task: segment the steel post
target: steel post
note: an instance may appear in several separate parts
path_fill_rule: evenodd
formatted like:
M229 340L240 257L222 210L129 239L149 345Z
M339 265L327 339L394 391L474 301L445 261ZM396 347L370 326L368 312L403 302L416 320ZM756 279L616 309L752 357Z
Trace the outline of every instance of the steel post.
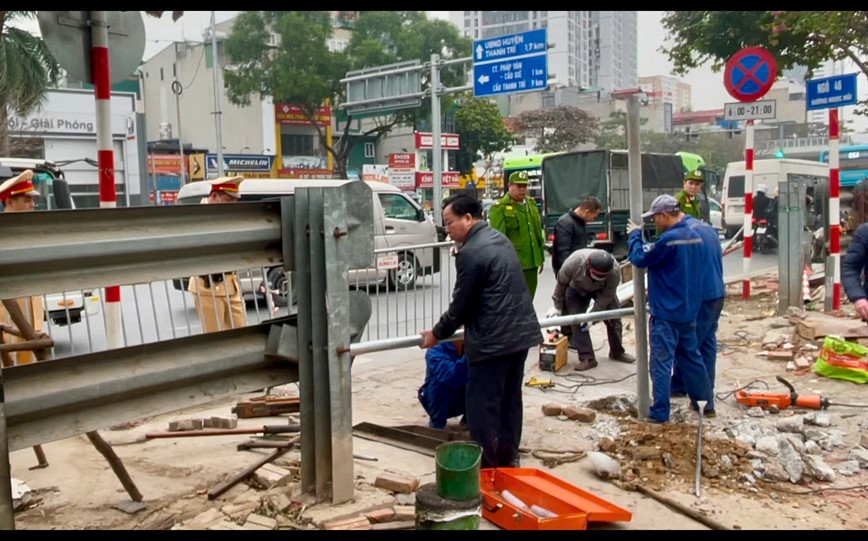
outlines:
M640 420L647 418L650 407L650 392L648 350L648 336L646 312L645 269L633 266L634 298L634 324L636 341L637 377L637 407ZM633 223L642 224L643 196L641 165L639 95L633 94L627 98L627 118L628 160L630 195L630 216Z
M3 369L0 367L0 530L15 530L13 502L11 490L11 468L9 458L9 450L7 434L6 415L3 373Z
M217 171L218 177L224 176L222 133L222 118L221 103L222 85L220 84L221 76L221 66L219 61L218 48L218 43L216 35L216 26L215 11L211 11L210 28L210 37L212 53L212 63L214 106L216 145L216 151Z
M435 225L442 226L442 202L443 198L442 189L442 161L441 134L440 85L440 58L438 54L432 54L430 59L431 65L431 78L430 82L431 104L432 139L432 155L433 190L432 203Z

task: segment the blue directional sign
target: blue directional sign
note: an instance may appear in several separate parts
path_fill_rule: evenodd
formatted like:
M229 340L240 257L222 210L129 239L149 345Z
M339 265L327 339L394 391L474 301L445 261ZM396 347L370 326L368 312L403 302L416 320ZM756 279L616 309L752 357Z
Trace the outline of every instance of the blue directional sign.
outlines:
M230 154L223 154L224 171L239 172L249 172L266 173L271 171L276 156L270 155ZM218 170L217 161L217 155L213 153L209 153L205 155L206 161L206 168L210 171Z
M857 104L857 73L852 73L822 78L807 80L807 109L812 110L832 108Z
M473 62L474 96L478 97L546 89L548 82L547 57L547 34L545 28L531 31L479 40L475 40L473 46Z

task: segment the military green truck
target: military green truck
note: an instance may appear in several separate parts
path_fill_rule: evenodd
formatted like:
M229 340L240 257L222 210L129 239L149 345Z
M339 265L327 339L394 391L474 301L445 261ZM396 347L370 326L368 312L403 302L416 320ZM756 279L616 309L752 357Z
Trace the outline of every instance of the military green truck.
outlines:
M542 160L543 220L547 239L552 240L554 227L559 218L589 196L596 196L602 204L602 211L597 221L588 224L588 231L592 246L608 250L620 260L627 256L627 240L626 227L630 212L630 201L628 155L626 150L589 150L563 153L547 156ZM655 197L661 194L675 194L682 189L685 170L685 166L681 156L675 154L653 153L641 153L643 197L643 210L647 209ZM704 193L700 198L704 221L709 222L709 210L707 198ZM652 225L645 228L649 231L655 231Z

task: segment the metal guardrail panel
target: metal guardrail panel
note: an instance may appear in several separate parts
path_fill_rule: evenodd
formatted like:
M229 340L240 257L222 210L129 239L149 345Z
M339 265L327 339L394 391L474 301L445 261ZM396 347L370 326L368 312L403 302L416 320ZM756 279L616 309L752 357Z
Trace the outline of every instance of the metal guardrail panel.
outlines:
M234 330L182 338L16 367L4 370L9 447L11 451L107 427L120 422L158 415L268 387L298 381L297 364L269 361L264 354L271 322L262 324ZM273 321L277 324L294 324L294 317Z
M273 265L282 262L281 210L278 202L248 202L230 205L189 205L0 214L0 229L5 236L0 251L0 298L15 298L49 292L102 287L120 275L125 283L140 283L227 270Z

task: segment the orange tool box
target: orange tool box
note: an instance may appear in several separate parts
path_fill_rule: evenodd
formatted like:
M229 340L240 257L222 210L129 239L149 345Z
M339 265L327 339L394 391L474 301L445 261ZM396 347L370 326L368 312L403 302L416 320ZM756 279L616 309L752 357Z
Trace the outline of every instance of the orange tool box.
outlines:
M541 470L532 468L488 468L480 471L480 486L483 497L483 518L507 530L586 530L589 522L628 522L632 520L631 512ZM545 516L547 510L554 516ZM527 508L520 508L522 502ZM502 495L507 490L507 496Z

